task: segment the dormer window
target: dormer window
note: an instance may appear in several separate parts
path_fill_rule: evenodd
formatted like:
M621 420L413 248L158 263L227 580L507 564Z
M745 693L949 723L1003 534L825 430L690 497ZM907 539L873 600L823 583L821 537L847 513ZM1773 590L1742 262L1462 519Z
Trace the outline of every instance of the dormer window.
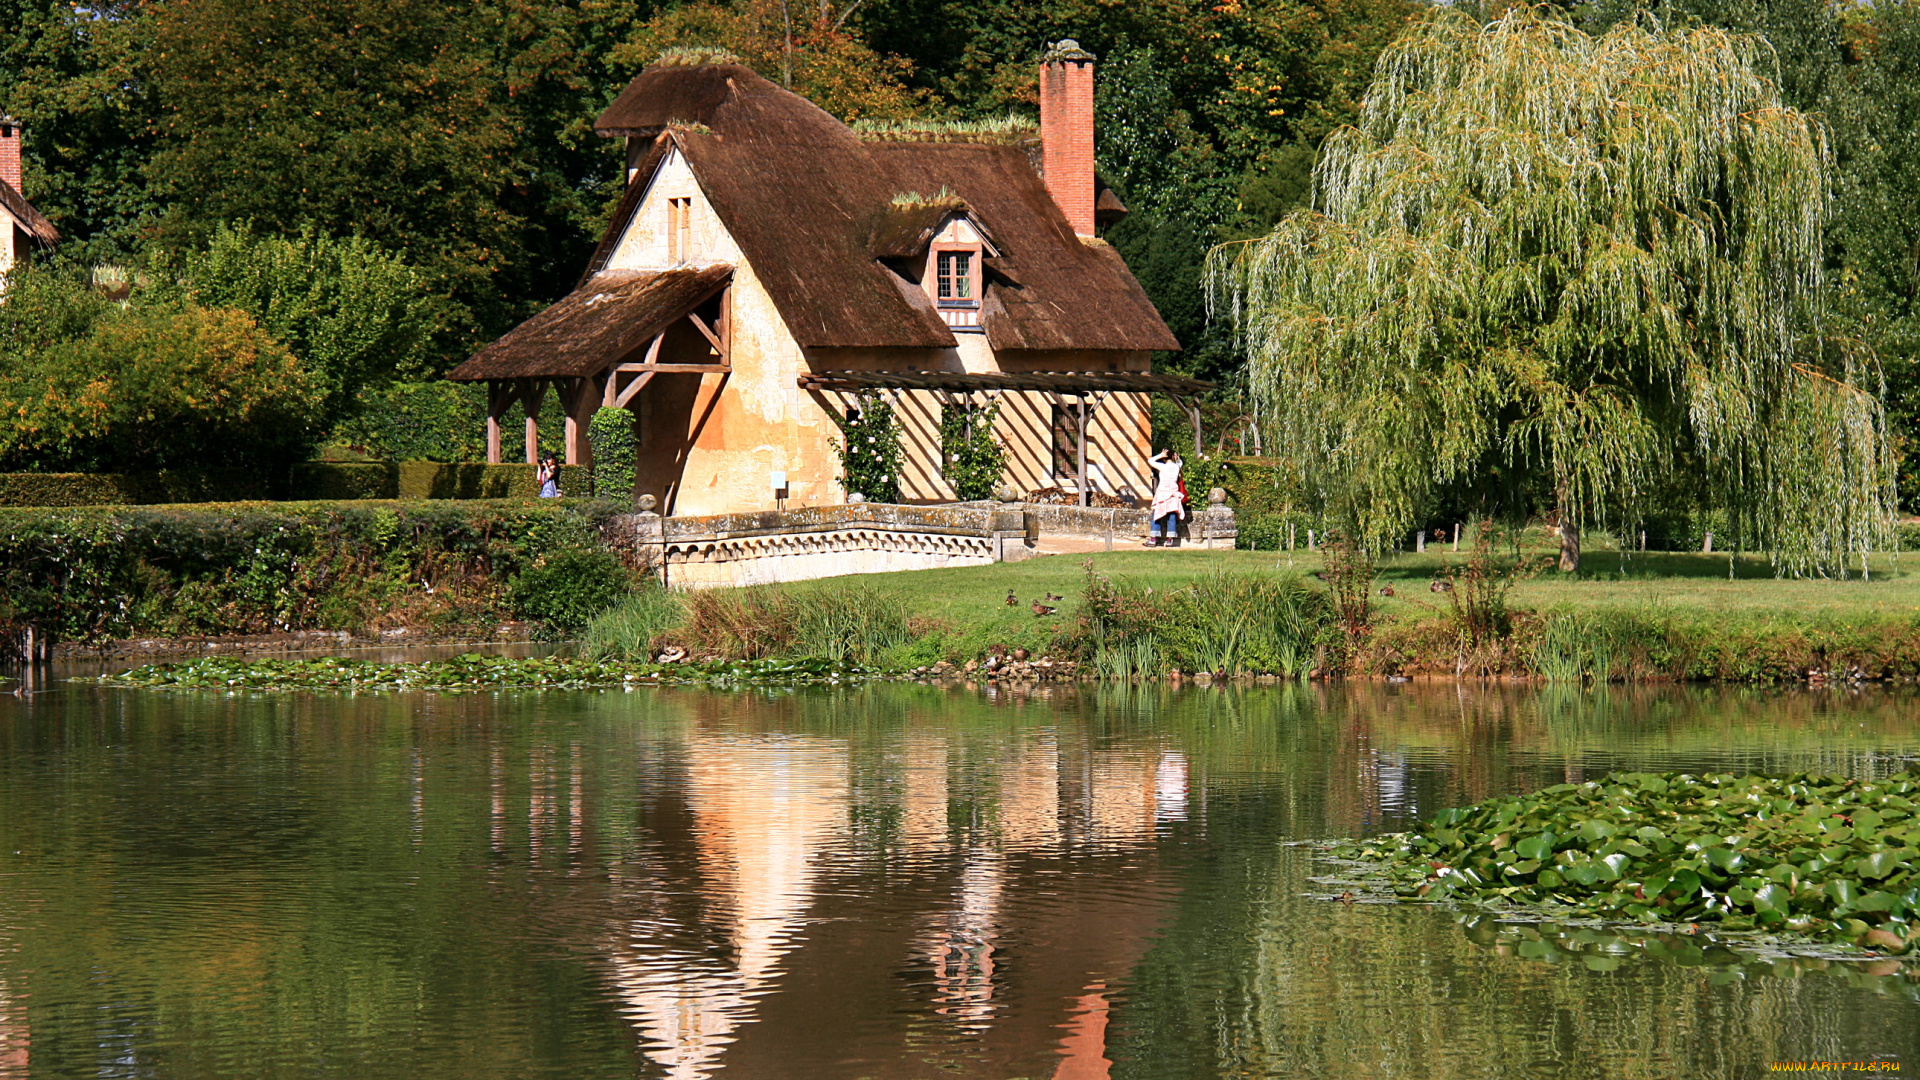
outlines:
M977 290L974 276L978 260L976 250L942 250L936 252L937 266L937 300L941 306L969 307L977 305Z
M928 262L923 280L943 320L952 328L976 332L981 329L981 303L984 293L984 256L989 252L980 233L965 215L954 215L943 227L928 247Z

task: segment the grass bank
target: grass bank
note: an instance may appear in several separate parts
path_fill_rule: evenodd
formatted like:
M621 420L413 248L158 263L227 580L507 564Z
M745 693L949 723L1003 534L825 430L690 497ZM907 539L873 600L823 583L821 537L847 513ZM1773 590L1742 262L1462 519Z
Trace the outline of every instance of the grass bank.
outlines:
M645 592L590 625L587 647L601 657L721 657L810 656L893 668L985 666L992 657L1075 660L1103 677L1164 677L1173 672L1291 677L1518 677L1560 682L1726 681L1747 683L1914 680L1920 672L1920 561L1875 560L1868 580L1778 580L1763 557L1588 550L1581 573L1541 572L1545 548L1397 556L1366 566L1330 566L1321 552L1119 552L1033 559L1023 563L836 579L675 597Z

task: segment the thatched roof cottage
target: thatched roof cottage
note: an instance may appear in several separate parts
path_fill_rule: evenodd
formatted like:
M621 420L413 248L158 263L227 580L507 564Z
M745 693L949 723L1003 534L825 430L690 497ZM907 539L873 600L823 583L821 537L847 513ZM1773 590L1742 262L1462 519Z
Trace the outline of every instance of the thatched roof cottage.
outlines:
M59 241L59 234L52 224L23 197L22 190L21 124L9 117L0 114L0 290L4 289L5 277L16 263L23 263L34 249L50 249Z
M533 417L543 394L556 390L567 408L567 460L587 461L586 422L599 407L623 407L635 413L641 459L636 492L657 495L664 513L705 514L841 503L849 494L839 480L836 418L878 394L893 400L905 449L901 499L921 502L953 499L939 447L941 411L993 398L1000 403L997 430L1010 455L1008 483L1021 490L1050 486L1144 498L1148 493L1149 393L1170 393L1185 403L1205 384L1150 372L1149 354L1180 347L1118 255L1095 230L1126 211L1093 172L1093 57L1064 41L1042 60L1042 122L1037 146L1024 130L904 129L861 133L740 64L667 59L644 70L595 122L599 135L627 139L628 191L575 291L461 364L450 377L489 385L488 449L497 462L508 412L524 412L529 461L537 446Z

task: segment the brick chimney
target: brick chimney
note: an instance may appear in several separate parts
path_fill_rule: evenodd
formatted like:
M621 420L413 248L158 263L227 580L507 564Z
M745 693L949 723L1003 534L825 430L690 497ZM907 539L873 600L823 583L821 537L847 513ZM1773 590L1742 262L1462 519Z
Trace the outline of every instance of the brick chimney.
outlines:
M1040 73L1040 111L1042 171L1046 187L1077 235L1095 235L1095 199L1093 54L1080 48L1075 40L1067 39L1050 45L1042 58Z
M17 193L22 193L21 128L19 123L8 116L0 113L0 180L4 180Z

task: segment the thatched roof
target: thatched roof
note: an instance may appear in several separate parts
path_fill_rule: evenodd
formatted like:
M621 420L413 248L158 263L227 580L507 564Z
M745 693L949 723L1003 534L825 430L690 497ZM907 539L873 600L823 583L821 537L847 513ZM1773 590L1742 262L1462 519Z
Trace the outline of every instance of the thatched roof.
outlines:
M480 381L496 379L593 376L614 363L629 361L657 334L692 311L731 280L732 266L715 265L655 272L614 271L595 275L571 294L519 326L455 368L447 377L457 381Z
M6 180L0 180L0 207L16 221L21 229L41 248L52 248L61 238L56 228L16 190Z
M884 230L890 256L898 236L884 223L897 193L946 190L962 202L1001 253L990 262L982 323L995 350L1166 350L1180 347L1115 252L1076 237L1019 146L964 142L867 142L828 114L739 64L651 66L637 77L595 123L597 133L656 139L640 175L649 173L669 146L679 147L728 231L753 267L798 343L807 347L954 347L956 339L931 305L915 298L920 291L880 262L872 245ZM644 182L633 184L588 272L603 268L639 203Z

